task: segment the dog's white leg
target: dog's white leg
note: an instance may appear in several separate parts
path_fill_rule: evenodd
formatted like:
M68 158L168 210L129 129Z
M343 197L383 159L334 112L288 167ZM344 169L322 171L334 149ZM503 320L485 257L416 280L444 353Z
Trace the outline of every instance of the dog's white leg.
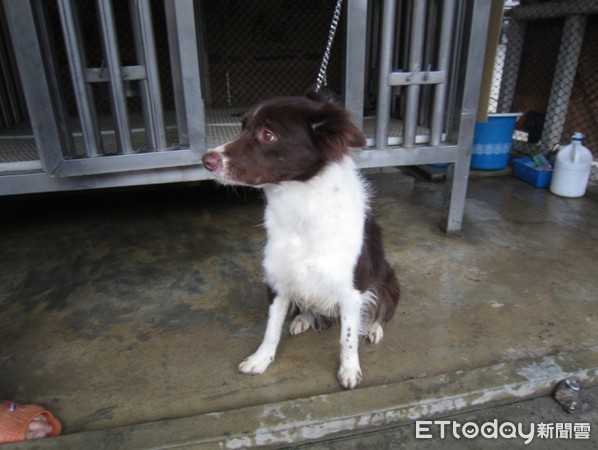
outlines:
M358 347L359 332L361 324L361 297L357 291L352 294L342 299L340 306L341 328L341 332L340 345L341 343L340 367L338 374L339 381L344 388L349 389L355 388L362 381L362 375L359 362Z
M245 374L258 374L263 373L274 360L276 351L281 335L283 323L290 305L290 299L281 295L277 295L270 306L268 320L264 337L262 342L257 351L240 363L239 367L239 371Z

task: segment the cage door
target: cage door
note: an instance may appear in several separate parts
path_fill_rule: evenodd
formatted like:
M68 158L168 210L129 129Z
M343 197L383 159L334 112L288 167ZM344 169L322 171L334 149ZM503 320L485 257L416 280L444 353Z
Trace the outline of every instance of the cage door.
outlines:
M206 149L204 108L201 89L195 13L193 0L180 0L157 2L146 0L132 0L125 2L106 0L73 0L37 1L7 0L4 6L27 101L29 116L44 171L56 176L75 176L200 164L200 156Z

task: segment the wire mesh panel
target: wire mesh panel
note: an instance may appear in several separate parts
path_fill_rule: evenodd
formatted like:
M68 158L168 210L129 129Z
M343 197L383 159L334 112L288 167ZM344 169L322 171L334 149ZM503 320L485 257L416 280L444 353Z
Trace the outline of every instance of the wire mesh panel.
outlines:
M209 83L208 102L212 107L248 105L260 99L280 95L298 95L314 85L327 39L329 28L335 5L335 0L229 0L204 0L202 4L202 20L205 25L205 33ZM328 87L340 92L341 77L342 45L333 45L328 72ZM342 40L342 30L339 30L339 40Z
M575 0L571 1L536 2L522 1L520 6L506 11L503 30L496 58L490 106L492 112L523 112L522 116L517 125L514 144L517 151L527 154L550 153L569 141L573 133L580 130L585 136L585 144L598 157L598 4L592 0Z
M580 52L577 71L574 76L574 82L569 103L566 107L565 118L561 142L569 142L574 132L581 131L584 135L584 145L592 151L594 159L591 177L593 183L598 183L598 14L588 17L582 46Z

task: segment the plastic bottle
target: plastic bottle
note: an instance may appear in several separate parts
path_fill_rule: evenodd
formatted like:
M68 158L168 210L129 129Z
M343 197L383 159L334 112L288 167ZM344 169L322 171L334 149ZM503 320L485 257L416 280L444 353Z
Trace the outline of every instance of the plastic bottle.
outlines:
M572 137L571 144L564 146L558 153L555 160L554 170L550 186L550 191L557 195L567 197L580 197L585 194L592 164L592 154L589 149L583 146L581 142L584 136L577 131Z

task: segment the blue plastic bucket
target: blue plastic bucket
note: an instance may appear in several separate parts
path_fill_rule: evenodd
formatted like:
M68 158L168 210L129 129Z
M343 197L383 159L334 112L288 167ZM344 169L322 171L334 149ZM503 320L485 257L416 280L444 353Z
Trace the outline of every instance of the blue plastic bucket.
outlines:
M476 122L471 163L471 168L479 170L497 170L504 169L508 164L514 130L517 119L522 113L499 113L495 114L488 114L488 122Z

